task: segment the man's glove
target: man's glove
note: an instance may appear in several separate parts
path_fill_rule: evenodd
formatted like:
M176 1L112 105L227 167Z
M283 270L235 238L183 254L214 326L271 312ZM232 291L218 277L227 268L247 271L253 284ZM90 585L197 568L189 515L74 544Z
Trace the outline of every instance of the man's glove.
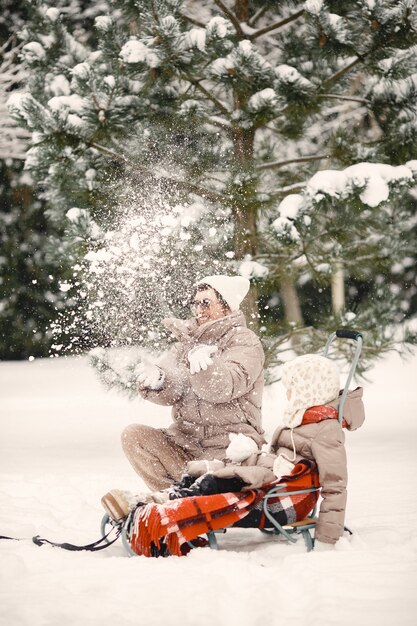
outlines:
M190 373L193 374L200 372L202 370L206 370L213 362L211 356L216 353L218 349L217 346L205 344L201 344L191 349L188 353L188 359L190 366Z
M165 378L165 374L163 370L154 364L153 364L148 361L141 361L135 368L135 373L137 377L137 381L140 388L145 388L150 389L156 391L162 389L164 380Z
M229 435L230 443L226 451L226 457L234 463L239 463L249 458L253 454L258 453L258 447L253 439L241 433L236 434L231 432Z

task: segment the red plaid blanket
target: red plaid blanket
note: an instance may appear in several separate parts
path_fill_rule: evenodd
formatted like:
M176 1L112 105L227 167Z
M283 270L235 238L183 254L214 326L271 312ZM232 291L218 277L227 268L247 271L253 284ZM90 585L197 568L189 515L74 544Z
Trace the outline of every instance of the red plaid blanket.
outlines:
M168 554L182 556L181 546L187 542L196 539L199 535L234 525L255 510L261 508L263 498L270 488L279 485L287 492L297 491L319 486L317 472L307 463L298 463L291 475L273 483L265 485L262 489L202 496L195 496L173 500L163 504L151 503L139 506L132 514L127 534L132 549L136 554L148 557L163 553L164 544ZM304 519L313 508L318 498L318 491L305 494L283 495L277 494L270 502L273 510L273 502L280 507L280 513L284 512L289 522ZM255 527L264 528L266 519L262 514L256 517Z

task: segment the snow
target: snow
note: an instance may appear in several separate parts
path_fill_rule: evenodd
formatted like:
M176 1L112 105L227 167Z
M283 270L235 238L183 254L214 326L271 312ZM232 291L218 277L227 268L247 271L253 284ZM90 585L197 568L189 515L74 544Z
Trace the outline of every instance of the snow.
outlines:
M285 64L279 64L275 69L275 73L278 79L284 83L293 84L298 83L304 87L310 87L312 86L311 82L301 75L299 71L295 68L289 65Z
M83 62L78 64L71 69L71 74L75 77L80 79L81 80L87 80L90 74L91 69L90 65L86 62Z
M214 76L221 76L226 75L230 73L229 71L234 69L233 61L228 57L226 58L218 58L213 61L209 67L210 72Z
M239 264L239 274L244 277L248 279L264 278L268 275L269 271L267 267L258 262L251 260L246 260Z
M67 121L68 125L78 129L82 130L88 127L87 126L86 122L79 116L75 114L69 114L67 117Z
M48 8L45 13L46 17L52 22L54 22L58 20L60 13L59 9L50 7L52 8Z
M112 18L108 16L102 15L101 16L97 16L95 19L95 27L99 30L105 31L110 29L112 25Z
M281 217L290 219L294 219L297 217L299 210L302 206L304 202L304 197L300 194L290 194L283 199L278 208L278 211Z
M35 61L40 61L44 59L46 55L45 51L42 45L38 42L29 42L23 46L22 51L25 58L29 63Z
M321 11L323 8L323 0L307 0L304 5L304 9L311 14L314 15L318 16Z
M112 75L108 75L104 78L103 82L111 89L114 89L116 84L116 81L114 76Z
M70 290L73 286L71 283L65 282L63 282L59 284L59 288L61 292L66 292Z
M282 216L280 216L274 220L271 225L274 231L279 235L284 235L290 237L294 241L299 241L300 236L296 228L291 220Z
M157 55L146 47L143 43L135 39L130 39L122 48L119 55L122 60L127 63L146 63L150 67L154 68L158 66L159 62Z
M185 558L150 559L128 558L120 542L99 553L72 553L46 546L39 548L30 541L0 541L0 623L10 626L42 626L46 624L104 626L152 625L213 626L213 615L218 626L246 626L308 623L319 626L365 624L372 626L414 626L417 607L416 588L417 544L414 531L417 521L417 504L415 496L417 413L416 381L417 355L405 363L394 353L377 364L364 385L367 419L362 430L346 434L349 462L349 492L346 522L355 534L342 540L336 551L307 553L301 541L290 547L253 530L232 529L218 538L220 550L198 549ZM0 383L2 391L1 431L0 534L31 538L37 534L52 540L85 543L98 539L102 510L99 499L112 487L138 491L144 488L124 457L119 442L120 431L134 420L160 427L169 423L169 409L104 391L85 358L53 358L25 362L0 362ZM269 437L283 411L284 395L279 383L266 389L264 399L264 424Z
M48 105L51 110L56 111L69 110L75 113L83 113L85 106L85 101L82 97L77 94L72 94L70 95L55 96L48 101Z
M260 111L266 107L271 108L275 106L277 102L277 96L273 89L267 88L256 93L251 96L248 102L248 107L252 112L256 112Z
M342 26L343 22L343 18L340 16L336 14L328 13L327 18L330 24L333 28L338 29Z
M411 161L407 161L405 165L411 172L416 173L417 173L417 160L409 160Z
M240 22L240 27L242 31L245 35L249 37L253 35L253 34L257 32L257 28L254 28L250 26L245 22Z
M51 92L56 96L66 96L70 95L71 90L70 85L67 79L64 75L60 74L54 77L49 84L49 88Z
M220 16L212 17L207 24L206 29L207 35L212 38L216 37L219 38L225 38L229 34L233 33L233 28L229 21L224 18Z
M186 34L184 43L187 48L191 48L196 47L201 51L205 51L206 41L206 30L202 28L191 28Z
M248 56L252 55L254 51L254 47L250 40L243 40L238 43L238 48L240 52L244 55L248 55Z
M23 92L14 92L8 97L6 104L11 112L15 111L24 113L23 112L24 107L31 95L27 92L21 93Z
M73 207L66 212L66 216L71 222L75 222L79 220L84 217L85 219L87 216L87 212L85 209L81 209L76 207Z
M364 204L375 207L388 199L390 190L388 183L408 181L413 178L413 167L401 166L392 166L387 164L363 162L350 166L344 170L322 170L316 173L308 182L306 190L307 194L319 198L322 192L332 196L346 197L352 190L353 186L363 187L360 198Z

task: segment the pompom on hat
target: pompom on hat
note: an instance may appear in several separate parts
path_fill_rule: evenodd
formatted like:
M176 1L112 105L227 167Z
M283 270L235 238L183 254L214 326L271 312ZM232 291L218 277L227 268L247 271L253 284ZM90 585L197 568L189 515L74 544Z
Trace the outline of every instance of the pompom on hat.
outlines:
M289 403L284 412L283 421L285 426L293 428L301 424L305 410L313 406L325 404L335 399L339 394L340 376L339 369L335 362L321 355L313 354L307 354L298 357L284 364L282 370L282 376L281 380L286 390L291 392Z
M228 305L232 312L239 310L240 304L248 293L250 286L250 281L242 276L212 275L201 278L194 286L197 286L201 284L206 284L213 288L218 292Z

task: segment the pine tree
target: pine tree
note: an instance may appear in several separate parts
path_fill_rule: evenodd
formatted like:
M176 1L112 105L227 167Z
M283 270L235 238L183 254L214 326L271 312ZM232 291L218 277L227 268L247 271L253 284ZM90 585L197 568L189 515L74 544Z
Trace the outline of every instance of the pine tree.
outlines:
M55 326L55 337L50 331L51 324L65 310L73 316L76 300L60 288L66 288L70 269L76 263L73 254L73 242L64 239L64 226L60 220L50 220L42 188L31 175L28 169L23 170L32 135L17 124L9 114L6 103L12 93L13 98L18 97L27 82L27 68L18 56L25 42L19 40L17 33L25 26L31 13L31 6L22 0L4 0L0 17L0 184L2 202L0 208L1 273L0 280L0 359L17 359L48 355L52 344L71 344L67 334L62 336ZM54 3L70 16L72 26L80 37L87 38L95 14L86 1L72 0ZM98 12L105 10L107 5L103 4L95 6Z
M52 259L51 251L48 247L48 234L52 234L49 230L44 214L45 208L44 203L33 196L33 181L29 173L22 171L30 137L28 132L16 124L7 112L6 101L9 95L19 89L26 79L26 73L17 56L22 45L18 43L17 30L23 26L26 15L23 5L5 1L2 6L2 14L0 18L0 204L0 359L16 359L47 355L51 342L46 329L58 308L63 307L62 295L59 290L59 277L62 271Z
M95 18L95 37L86 43L62 12L38 3L38 11L23 31L23 54L31 73L30 92L10 109L35 133L28 166L44 187L52 210L59 220L73 207L72 223L93 227L80 238L80 251L90 251L82 267L94 270L86 304L90 317L101 317L107 327L103 333L108 343L141 341L138 326L149 327L153 307L142 307L144 293L152 304L158 303L161 284L168 307L178 314L196 276L228 268L255 279L248 311L250 324L258 320L257 300L261 303L262 327L271 362L277 362L277 345L289 336L283 332L283 307L289 335L299 326L303 349L308 349L320 334L303 331L304 324L326 331L337 324L348 324L355 314L357 327L379 338L376 352L392 343L396 304L376 281L374 292L360 296L357 285L372 285L374 274L387 278L393 265L410 256L415 244L410 227L414 207L406 191L415 185L416 167L410 160L416 137L416 5L410 0L317 0L277 2L209 0L200 3L175 0L112 1L106 13ZM137 218L150 221L155 205L160 204L153 227L156 234L164 230L163 251L156 236L153 256L148 246L144 263L136 262L137 275L123 276L123 252L131 256L128 273L135 267L134 254L153 239ZM325 169L336 187L321 184L317 168ZM135 301L142 303L133 322L127 319ZM387 195L373 193L373 185L382 183ZM282 340L275 340L274 318L278 321ZM164 228L170 214L179 218ZM127 316L117 317L121 304ZM313 288L320 297L310 302ZM117 267L124 279L117 281ZM129 241L120 241L122 231ZM104 274L110 264L113 274Z

